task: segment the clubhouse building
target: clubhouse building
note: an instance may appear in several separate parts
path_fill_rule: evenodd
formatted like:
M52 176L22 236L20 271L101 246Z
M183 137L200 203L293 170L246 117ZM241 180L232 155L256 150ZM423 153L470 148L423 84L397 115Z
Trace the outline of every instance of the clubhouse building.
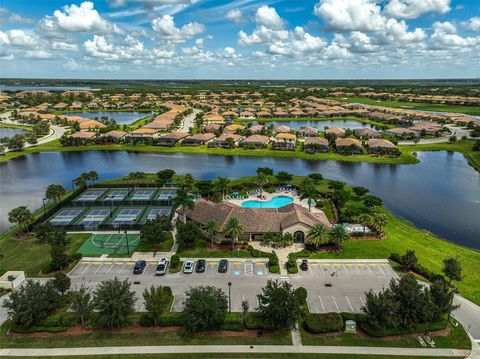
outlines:
M206 225L207 221L213 219L218 223L220 230L217 235L217 239L224 239L223 228L230 217L236 217L239 221L245 233L240 237L240 240L261 240L265 234L269 232L282 234L291 233L296 241L303 242L309 230L317 224L322 224L329 228L333 227L323 212L317 209L315 213L309 212L307 208L295 203L292 203L279 208L245 208L229 202L217 203L203 199L199 199L196 203L194 209L186 209L186 216L188 220L191 220L202 226Z

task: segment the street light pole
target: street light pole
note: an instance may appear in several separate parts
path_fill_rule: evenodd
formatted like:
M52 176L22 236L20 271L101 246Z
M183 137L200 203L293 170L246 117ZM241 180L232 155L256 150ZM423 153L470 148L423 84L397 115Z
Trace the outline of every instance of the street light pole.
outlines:
M45 200L47 200L47 198L42 198L43 209L44 211L44 215L46 215L46 211Z
M124 232L126 240L127 249L127 253L129 256L129 249L128 234L126 229Z
M72 185L72 192L74 192L75 184L75 180L73 180L71 181Z
M231 313L231 288L232 282L228 282L228 289L229 293L228 297L229 313Z

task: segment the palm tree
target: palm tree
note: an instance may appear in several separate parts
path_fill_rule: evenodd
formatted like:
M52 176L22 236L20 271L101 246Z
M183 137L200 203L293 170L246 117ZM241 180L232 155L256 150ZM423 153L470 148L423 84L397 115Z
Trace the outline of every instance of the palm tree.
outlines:
M217 222L215 220L211 219L210 218L207 222L204 230L207 237L208 236L210 238L211 244L212 249L215 235L217 234L219 230L219 226Z
M83 174L74 180L74 184L78 187L85 187L86 185L86 180L87 180Z
M227 177L218 177L214 182L214 187L216 191L221 191L222 193L222 200L225 196L225 192L230 188L230 179Z
M371 212L371 224L375 230L376 231L380 234L383 234L382 230L384 226L388 223L388 218L387 216L380 208L374 207Z
M173 199L172 203L174 208L182 207L183 219L183 223L186 223L186 215L185 210L186 208L193 209L194 207L194 202L192 197L188 192L186 189L180 188L182 189L178 189L176 195Z
M321 245L328 244L330 241L330 233L328 229L322 224L316 224L308 233L306 239L307 239L307 243L313 245L317 247Z
M26 230L28 230L28 226L31 221L33 220L33 216L26 206L21 206L11 210L8 214L8 219L10 223L17 224L22 228Z
M232 251L234 248L235 244L238 239L244 232L244 230L240 222L237 218L232 216L229 219L226 223L223 228L224 236L232 238Z
M364 214L360 214L360 215L356 217L356 221L363 225L363 233L365 236L366 228L366 227L370 226L372 222L372 217L369 215L365 213Z
M92 183L93 185L95 181L99 179L98 173L95 171L91 171L89 172L88 172L86 177L87 179L92 181Z
M349 239L349 235L345 229L342 225L335 225L332 230L330 234L331 240L338 248L341 251L342 247L343 242Z
M195 181L192 175L190 174L186 174L184 177L184 187L189 191L191 191L193 188Z
M65 188L61 185L52 184L47 187L47 189L45 195L45 197L49 199L53 199L55 203L58 203L61 199L61 198L66 192Z
M269 180L268 176L264 173L262 172L258 172L256 179L256 183L259 187L260 189L260 197L262 197L262 187L266 185L269 181Z
M318 198L318 192L312 180L308 177L306 177L303 182L302 184L300 198L301 200L306 199L308 200L308 204L309 212L311 211L311 203Z

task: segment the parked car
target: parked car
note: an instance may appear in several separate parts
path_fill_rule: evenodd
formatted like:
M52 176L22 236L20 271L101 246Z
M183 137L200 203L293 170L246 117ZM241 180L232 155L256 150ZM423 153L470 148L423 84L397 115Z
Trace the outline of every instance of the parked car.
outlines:
M308 269L308 261L305 259L303 259L300 265L300 269L303 271L307 271Z
M144 260L137 260L135 263L133 271L134 274L139 274L143 273L144 270L146 266L146 261Z
M195 268L195 270L197 273L201 273L205 272L206 266L206 261L202 259L198 260L197 260Z
M168 264L168 260L164 258L162 258L159 262L156 269L155 274L156 275L165 275L167 272Z
M193 273L194 265L194 261L189 260L185 262L183 270L183 273L188 274Z
M218 272L221 273L226 273L228 270L228 260L224 259L223 259L219 261Z

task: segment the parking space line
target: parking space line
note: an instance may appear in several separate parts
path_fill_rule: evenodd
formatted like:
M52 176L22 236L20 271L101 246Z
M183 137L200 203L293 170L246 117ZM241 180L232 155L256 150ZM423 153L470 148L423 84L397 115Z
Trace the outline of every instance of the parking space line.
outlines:
M347 277L351 276L350 275L345 265L342 266L344 267L347 274Z
M319 298L322 308L323 313L325 313L325 308L323 302L321 298L321 296L319 296Z
M117 274L121 274L125 265L124 263Z
M100 264L95 272L96 275L97 273L103 265L104 264Z
M363 306L365 306L365 303L362 297L360 295L359 297L361 301Z
M375 276L369 264L367 267L369 270L372 276L375 277Z
M338 312L339 310L339 308L337 303L333 295L332 297L333 301L337 309Z
M114 264L110 265L110 267L106 273L107 275L114 266L112 265Z
M383 270L380 265L377 265L380 270L385 277L386 275L386 274Z
M354 311L354 310L347 296L345 296L346 299L350 307L352 314Z
M89 263L87 267L83 270L81 274L83 275L91 265L91 263Z
M358 274L360 274L360 271L357 265L354 265L354 266L356 269Z

